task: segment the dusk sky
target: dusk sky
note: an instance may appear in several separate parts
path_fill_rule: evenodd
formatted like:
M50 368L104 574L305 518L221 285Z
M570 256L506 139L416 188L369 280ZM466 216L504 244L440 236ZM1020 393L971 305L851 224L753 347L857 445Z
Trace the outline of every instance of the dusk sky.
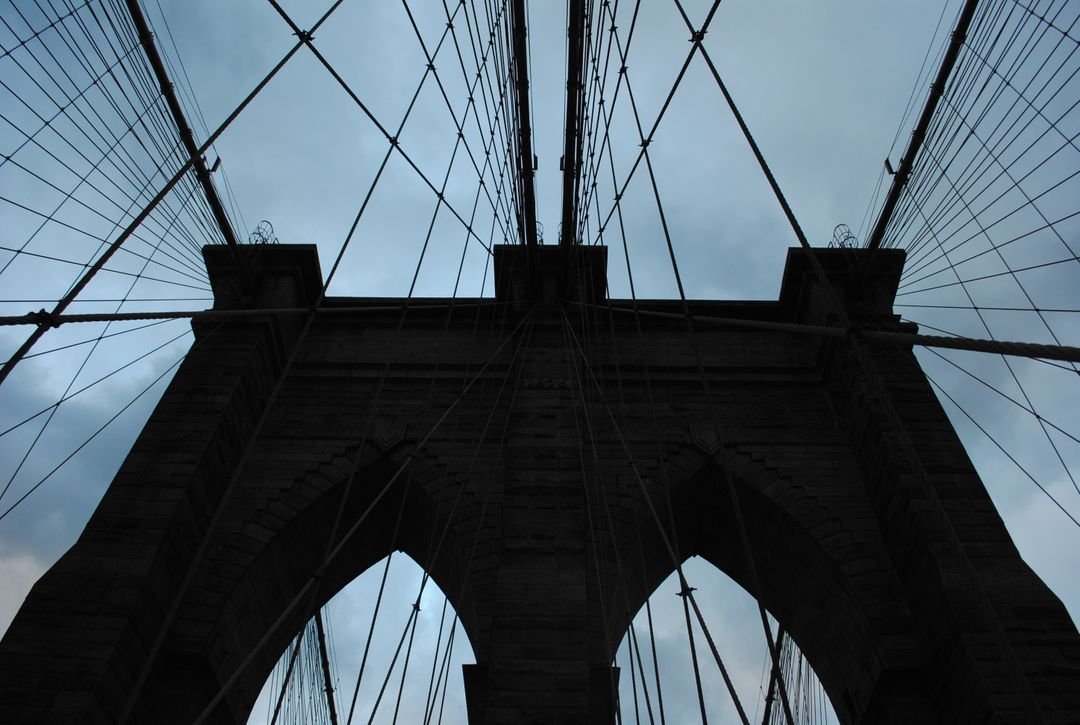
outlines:
M898 163L961 1L923 0L724 0L704 41L812 244L828 245L837 224L847 224L862 244L881 202L884 159ZM0 632L5 630L33 582L74 542L191 341L189 321L178 320L103 339L87 361L88 345L26 359L0 388L0 463L7 492L0 499ZM918 352L926 370L964 410L941 398L1025 559L1061 598L1075 620L1080 616L1080 527L1080 493L1068 473L1080 470L1080 384L1075 370L1019 359L1011 372L994 355ZM267 219L281 243L317 243L324 275L330 270L389 144L383 134L304 48L221 136L207 155L240 237ZM703 61L695 57L649 147L688 298L776 299L787 248L797 242ZM23 246L40 257L0 250L1 315L25 314L61 297L99 247L75 226L111 240L132 214L88 191L69 203L37 235L35 231L62 198L27 169L68 190L78 178L38 149L13 152L39 123L26 108L50 109L23 69L34 72L27 45L0 59L4 116L0 143L16 162L0 166L0 222L6 251ZM266 0L142 0L200 143L296 41L292 31ZM384 127L396 130L428 64L407 9L429 53L436 47L454 3L346 0L314 37L319 48ZM437 199L403 157L394 153L329 288L329 295L404 296L409 292ZM482 163L484 139L465 107L468 91L451 38L435 60L438 77L456 116L468 119L467 148L455 149L456 129L435 77L427 77L399 139L401 150L437 185L446 178L446 201L468 218L478 187L470 153ZM565 87L565 5L532 0L529 12L538 219L548 245L559 239ZM765 652L752 598L710 565L693 561L687 570L746 702L759 704ZM643 0L626 66L635 108L648 129L692 45L675 2ZM81 295L89 301L132 297L133 301L76 303L70 312L203 308L211 304L204 272L184 266L195 257L146 273L165 282L104 274ZM459 260L465 256L455 294L468 298L494 293L485 251L444 208L437 217L412 293L417 297L454 295ZM648 176L637 173L622 199L637 296L671 299L677 292ZM342 688L350 691L380 572L371 570L330 604ZM1030 312L1000 312L987 323L1000 338L1045 342L1050 328L1063 345L1080 345L1080 315L1055 314L1044 327ZM687 667L681 607L669 581L654 596L658 647L672 674ZM1032 307L1080 310L1079 264L1073 262L1031 277ZM623 90L612 120L611 149L620 184L640 147L628 97ZM7 50L48 22L32 0L11 0L1 8L0 44ZM907 318L973 337L987 337L969 311L897 307ZM419 569L396 556L388 612L405 613L418 590ZM585 241L600 241L598 224L614 207L611 173L600 174ZM34 351L60 347L105 333L104 324L68 325L47 334ZM445 722L465 722L458 663L472 658L460 629ZM673 723L697 717L687 669L666 700ZM630 296L619 238L610 226L601 240L615 248L608 280L612 298ZM429 585L416 638L430 644L438 630L441 596ZM310 27L330 3L294 0L280 3L302 30ZM486 201L480 202L473 227L484 242L507 243ZM1045 434L1036 419L959 368L967 369L1016 399L1024 399L1056 427ZM1059 218L1075 209L1075 178L1040 211ZM1076 144L1037 173L1064 175L1080 167ZM736 721L717 676L709 695L718 722ZM1075 3L1046 2L1060 28L1072 29L1080 13ZM11 427L136 358L131 366L28 423ZM6 360L30 331L30 327L2 327L0 353ZM905 296L912 304L959 304L947 289ZM1003 280L979 288L979 305L1014 295ZM375 650L386 657L402 625L391 618ZM696 27L712 3L695 0L682 3ZM624 42L633 3L620 0L616 24ZM112 266L137 274L145 259L119 255ZM1080 119L1066 112L1059 125L1075 139ZM78 446L134 398L130 406L82 449ZM1075 218L1059 227L1066 240L1080 237ZM1017 259L1050 252L1016 244ZM10 506L44 478L45 482L7 515ZM147 325L125 323L109 326L108 334ZM267 722L264 699L251 722ZM132 249L150 254L148 242L133 240ZM1064 91L1070 104L1080 97L1073 85ZM1019 466L1061 504L1055 506ZM57 155L78 155L56 141Z

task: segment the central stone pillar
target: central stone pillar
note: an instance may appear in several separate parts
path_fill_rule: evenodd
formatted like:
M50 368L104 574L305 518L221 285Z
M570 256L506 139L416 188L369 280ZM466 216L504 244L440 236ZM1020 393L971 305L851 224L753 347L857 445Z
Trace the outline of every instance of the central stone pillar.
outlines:
M576 355L565 335L562 302L594 302L604 294L604 253L581 249L502 247L496 249L497 298L515 304L522 314L533 314L520 354L513 415L507 430L505 468L500 509L499 568L494 591L487 660L464 668L470 722L491 724L550 723L614 723L617 671L605 660L609 649L598 621L601 616L594 573L590 569L590 538L579 426L581 405Z

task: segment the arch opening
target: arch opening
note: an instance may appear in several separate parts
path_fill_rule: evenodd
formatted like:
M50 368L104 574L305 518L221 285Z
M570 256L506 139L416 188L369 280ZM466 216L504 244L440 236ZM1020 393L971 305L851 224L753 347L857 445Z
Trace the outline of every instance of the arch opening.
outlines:
M470 594L462 584L467 576L459 561L454 531L446 529L428 495L408 471L394 482L395 464L385 455L358 470L351 496L344 497L345 485L323 473L302 479L312 485L308 503L276 531L234 581L217 609L209 633L201 639L199 657L163 664L157 679L170 682L178 668L194 669L190 663L197 658L207 672L193 711L199 713L211 697L227 691L226 699L217 705L217 715L229 722L264 722L270 719L251 720L257 696L264 689L284 651L290 655L298 633L304 634L313 625L315 612L327 613L326 604L355 598L356 588L373 579L380 582L387 560L392 561L390 572L413 571L415 583L395 573L386 590L412 593L405 610L411 613L424 571L428 572L416 625L419 632L433 606L430 592L437 592L440 610L444 592L449 599L447 625L456 620L456 648L463 642L471 659L473 646L461 630L472 622ZM332 556L327 542L340 511L341 521L356 522L359 528L338 534ZM334 605L322 622L326 631L341 629L333 613ZM311 632L306 649L301 636L301 652L320 653ZM393 713L396 697L385 693L381 707ZM385 601L379 627L398 627L386 616ZM395 526L399 511L409 510L408 522ZM162 688L167 701L176 702L175 688ZM354 721L369 717L358 704ZM449 676L460 679L460 662ZM301 722L320 721L317 717L301 717ZM387 685L387 693L396 693L395 686ZM351 703L353 684L346 688ZM408 641L401 645L404 659Z
M715 580L717 569L733 589L722 596L727 599L743 597L754 616L742 619L740 627L755 637L761 649L754 657L757 666L763 661L766 640L751 592L755 590L770 616L781 623L820 680L841 721L858 721L873 703L883 676L882 641L907 620L882 618L873 606L875 594L891 584L886 574L851 578L833 555L837 534L832 525L808 526L806 521L830 521L797 471L782 476L767 464L733 451L728 457L759 584L753 585L722 471L712 455L695 446L684 446L669 461L670 470L692 472L668 479L670 495L657 498L656 505L670 521L668 539L676 542L691 587L697 587L703 565L706 581ZM640 543L633 555L640 559L641 577L620 580L626 595L624 611L610 604L608 618L621 624L611 631L623 632L647 600L659 592L662 599L674 599L682 634L686 638L685 613L673 593L679 589L672 561L656 526L641 522ZM879 557L873 542L847 542L847 534L839 534L845 556ZM719 676L706 640L698 635L698 660ZM691 690L691 702L697 720L697 694ZM727 697L723 679L716 679L718 691ZM847 497L850 505L858 503L853 497ZM700 593L694 597L703 606Z
M247 720L248 725L300 723L331 723L330 703L332 699L337 722L406 722L463 725L467 722L462 666L476 662L472 645L449 598L415 560L399 551L376 563L345 586L320 609L323 637L313 617L286 647L262 687ZM326 667L330 673L330 697L326 687Z
M616 652L613 664L620 668L619 703L622 723L654 722L699 722L702 699L709 722L737 724L742 721L692 608L690 613L698 673L696 678L678 574L674 572L657 587L635 615ZM774 682L770 689L771 661L754 598L723 571L701 557L692 557L683 563L684 575L695 591L695 598L749 723L786 723ZM823 685L790 634L780 639L780 663L794 720L797 725L838 724L839 720ZM780 628L770 613L769 620L775 637ZM701 699L697 692L697 676L701 682Z

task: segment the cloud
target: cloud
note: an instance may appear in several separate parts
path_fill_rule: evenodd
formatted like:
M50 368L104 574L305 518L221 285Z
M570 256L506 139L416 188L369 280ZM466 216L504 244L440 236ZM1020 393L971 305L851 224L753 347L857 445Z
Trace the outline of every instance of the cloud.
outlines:
M1025 560L1061 600L1075 623L1080 622L1080 581L1076 575L1080 568L1080 530L1068 520L1045 498L1033 496L1024 503L1011 507L1004 519L1008 529ZM1063 493L1066 487L1063 483L1053 489Z
M0 546L0 580L4 583L0 590L0 632L6 631L31 587L44 572L46 568L30 554L6 554Z
M119 374L62 403L2 500L0 511L5 511L26 494L26 500L0 522L0 543L7 551L29 555L48 566L75 541L167 384L187 343L182 339L168 345ZM52 405L59 396L52 384L5 386L4 429ZM3 483L11 479L29 446L46 422L46 413L0 439ZM125 363L183 332L185 321L160 330L134 350L124 350ZM15 373L53 376L61 381L73 372L47 358L29 362ZM100 378L100 372L91 366L73 388L73 392ZM134 403L80 450L81 446L126 404Z

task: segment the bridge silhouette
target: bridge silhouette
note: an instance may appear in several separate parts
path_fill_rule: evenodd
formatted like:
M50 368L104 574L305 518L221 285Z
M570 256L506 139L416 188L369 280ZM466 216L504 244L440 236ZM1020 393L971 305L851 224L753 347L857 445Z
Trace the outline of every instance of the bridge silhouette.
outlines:
M352 719L336 697L321 606L343 586L397 549L407 553L445 594L477 658L463 673L470 722L612 722L629 715L618 689L627 666L649 701L640 644L622 668L611 665L635 615L663 579L676 574L703 720L705 669L715 668L743 722L748 718L682 562L695 555L714 563L754 597L770 662L765 721L795 722L790 652L810 663L841 722L1069 722L1077 717L1079 637L1064 605L1024 563L913 350L966 351L1002 360L1035 421L1070 481L1071 432L1036 410L1017 370L1030 363L1074 378L1080 354L1021 273L1078 263L1066 239L1074 212L1044 196L1074 187L1076 156L1056 165L1041 194L1018 181L1033 162L1003 161L1011 145L1045 156L1028 131L1036 118L1049 147L1072 153L1069 130L1077 120L1026 89L1041 78L1016 69L1053 60L1068 73L1056 49L1073 38L1057 17L964 2L921 108L864 245L811 245L704 43L719 3L686 24L685 70L694 61L714 79L799 245L789 251L778 298L769 302L689 300L649 150L668 103L648 126L631 99L635 149L623 170L614 169L612 108L632 97L626 36L610 3L569 2L561 220L556 233L539 231L525 2L446 7L440 33L427 36L406 3L431 79L445 100L457 137L444 177L420 167L400 127L387 126L318 46L319 33L340 2L305 30L276 2L269 3L297 37L293 46L216 131L198 144L142 7L131 2L67 8L5 52L12 58L58 28L96 10L139 52L161 133L173 133L168 172L147 175L146 193L52 308L2 319L32 330L2 368L8 388L55 327L190 320L196 339L80 538L37 584L0 644L4 717L14 722L242 722L283 651L281 706L311 621L326 718ZM277 73L307 52L386 141L385 157L337 256L324 261L310 244L242 244L206 153ZM327 294L390 158L400 160L437 199L407 296L370 299ZM197 247L213 294L213 308L75 313L68 309L137 242L160 241L134 278L141 282L163 245L178 255L156 265L182 273ZM622 207L633 175L648 179L678 298L645 300L635 293ZM466 250L480 248L495 296L424 298L413 294L440 212L464 233ZM963 293L986 335L921 328L894 310L900 295L938 286ZM1014 281L1028 306L1000 305L1041 330L1026 338L1000 339L970 291L980 279ZM1036 235L1073 255L1017 268L1001 248ZM456 48L467 111L456 115L435 58ZM471 213L451 198L449 181L457 157L476 179ZM1030 219L983 202L1005 184ZM223 242L201 247L199 234L168 223L186 213ZM630 297L611 296L609 267L622 255ZM6 519L47 482L48 476L4 501ZM1035 481L1072 524L1074 503ZM1021 115L989 110L1009 87ZM481 202L490 206L491 231L483 237L475 215ZM957 249L976 236L986 249L959 261ZM611 184L613 204L600 208L598 181ZM1000 272L961 265L998 258ZM1026 42L997 47L1004 29ZM36 230L11 259L28 254ZM420 596L401 641L415 626ZM983 101L989 77L1002 81ZM461 49L473 48L471 75ZM453 31L468 26L468 47Z

